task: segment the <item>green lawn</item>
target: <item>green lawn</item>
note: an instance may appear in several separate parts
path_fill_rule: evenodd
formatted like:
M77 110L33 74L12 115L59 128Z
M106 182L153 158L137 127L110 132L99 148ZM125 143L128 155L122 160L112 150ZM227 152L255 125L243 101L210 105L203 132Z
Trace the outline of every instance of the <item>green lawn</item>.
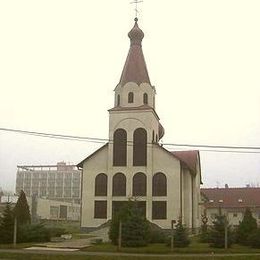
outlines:
M199 243L196 237L194 237L189 247L185 248L175 248L172 253L169 246L168 248L165 244L151 244L146 247L134 248L122 248L120 252L131 253L137 253L158 254L181 253L189 254L206 253L217 253L221 254L228 253L260 253L260 249L254 249L247 247L235 244L230 248L226 250L225 249L213 248L209 247L209 245L205 243ZM83 251L100 252L117 252L117 247L109 243L105 243L103 244L93 245L93 246L83 249Z
M4 253L0 253L0 259L2 258L9 259L30 260L133 260L131 259L140 260L159 260L164 259L164 257L160 257L142 256L138 257L126 256L80 256L66 255L68 256L60 255L46 255L28 254ZM210 256L206 257L203 257L203 259L215 259L228 260L230 259L235 260L255 260L259 259L259 256L236 256L232 257L228 256L219 257ZM189 260L194 259L194 257L180 257L172 256L174 257L165 256L165 259ZM200 258L202 258L201 255Z

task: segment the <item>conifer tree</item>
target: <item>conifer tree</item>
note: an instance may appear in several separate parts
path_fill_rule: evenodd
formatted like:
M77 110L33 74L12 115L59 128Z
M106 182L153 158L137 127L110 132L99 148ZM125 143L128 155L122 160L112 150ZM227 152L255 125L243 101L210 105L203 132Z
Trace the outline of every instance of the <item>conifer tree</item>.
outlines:
M26 224L30 224L31 222L31 217L28 203L27 202L26 196L23 190L21 190L20 194L14 209L14 213L16 218L17 218L17 222L18 226Z
M150 232L150 228L149 223L142 214L140 210L138 209L136 201L128 201L121 209L121 210L115 213L112 219L109 232L109 236L113 244L118 244L119 228L119 224L121 220L122 223L122 245L130 247L144 246L148 243Z
M252 213L249 208L247 208L244 215L242 222L240 222L240 223L237 230L237 242L244 245L248 245L249 241L248 240L249 235L251 235L257 228L257 224L256 220L252 215Z
M174 231L174 247L187 247L190 243L190 242L186 228L184 227L180 218L179 218L178 222Z
M0 229L0 243L11 243L13 240L14 222L14 218L13 213L11 207L11 203L8 202L6 205L5 209L1 218Z
M232 245L233 241L233 235L230 226L229 226L227 221L226 216L219 214L221 215L217 215L213 223L213 226L210 232L209 233L209 238L211 242L210 246L212 247L219 248L224 248L225 246L225 225L227 225L227 238L228 236L227 246L229 247Z

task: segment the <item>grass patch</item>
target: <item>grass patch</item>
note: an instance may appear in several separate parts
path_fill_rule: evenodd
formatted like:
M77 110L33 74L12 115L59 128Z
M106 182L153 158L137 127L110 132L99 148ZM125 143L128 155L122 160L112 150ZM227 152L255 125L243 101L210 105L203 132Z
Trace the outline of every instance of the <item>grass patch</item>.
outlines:
M0 251L0 257L3 258L9 259L30 260L132 260L134 256L89 256L83 255L85 256L71 255L73 254L67 255L48 255L46 252L44 255L36 254L32 254L24 253L20 254L14 253L1 253ZM235 256L233 257L227 256L219 257L216 258L218 259L225 260L246 260L250 259L251 260L255 260L259 259L259 256ZM165 256L165 258L160 256L156 257L142 256L135 256L134 259L137 260L153 260L170 259L169 257ZM185 256L181 257L174 256L173 258L179 260L189 260L193 259L198 257L196 257L192 256L192 257ZM198 256L199 257L197 258L210 259L216 259L214 256L208 256L204 257Z

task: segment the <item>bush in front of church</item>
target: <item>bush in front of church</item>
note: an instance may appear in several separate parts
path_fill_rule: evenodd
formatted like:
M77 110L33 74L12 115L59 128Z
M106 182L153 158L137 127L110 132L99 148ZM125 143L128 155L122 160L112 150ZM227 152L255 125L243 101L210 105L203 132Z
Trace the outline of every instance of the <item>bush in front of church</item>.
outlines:
M129 201L119 212L115 213L112 219L109 232L109 237L114 245L118 245L119 231L119 224L121 220L122 226L122 236L121 238L122 246L131 247L136 247L145 246L148 244L150 235L150 229L148 221L144 217L134 201Z
M190 241L187 230L183 224L182 223L181 219L179 219L175 229L174 230L174 241L173 243L174 247L182 248L184 247L188 247L191 241ZM171 237L169 237L167 243L168 246L172 245L171 244Z

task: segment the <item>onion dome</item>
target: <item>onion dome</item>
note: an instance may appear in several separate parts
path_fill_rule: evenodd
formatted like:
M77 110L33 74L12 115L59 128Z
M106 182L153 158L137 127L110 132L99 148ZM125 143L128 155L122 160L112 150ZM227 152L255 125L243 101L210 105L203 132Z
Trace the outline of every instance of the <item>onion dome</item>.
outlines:
M139 19L135 18L135 24L134 26L128 34L129 39L130 37L131 45L136 45L134 44L141 45L142 39L144 38L144 34L142 30L139 27L137 22L138 20Z
M144 34L142 30L139 28L138 23L137 24L138 20L136 17L134 26L128 34L128 36L130 39L130 47L128 55L123 69L119 83L122 86L129 82L133 82L139 85L142 83L147 83L151 85L146 65L142 49L142 39L144 38Z

